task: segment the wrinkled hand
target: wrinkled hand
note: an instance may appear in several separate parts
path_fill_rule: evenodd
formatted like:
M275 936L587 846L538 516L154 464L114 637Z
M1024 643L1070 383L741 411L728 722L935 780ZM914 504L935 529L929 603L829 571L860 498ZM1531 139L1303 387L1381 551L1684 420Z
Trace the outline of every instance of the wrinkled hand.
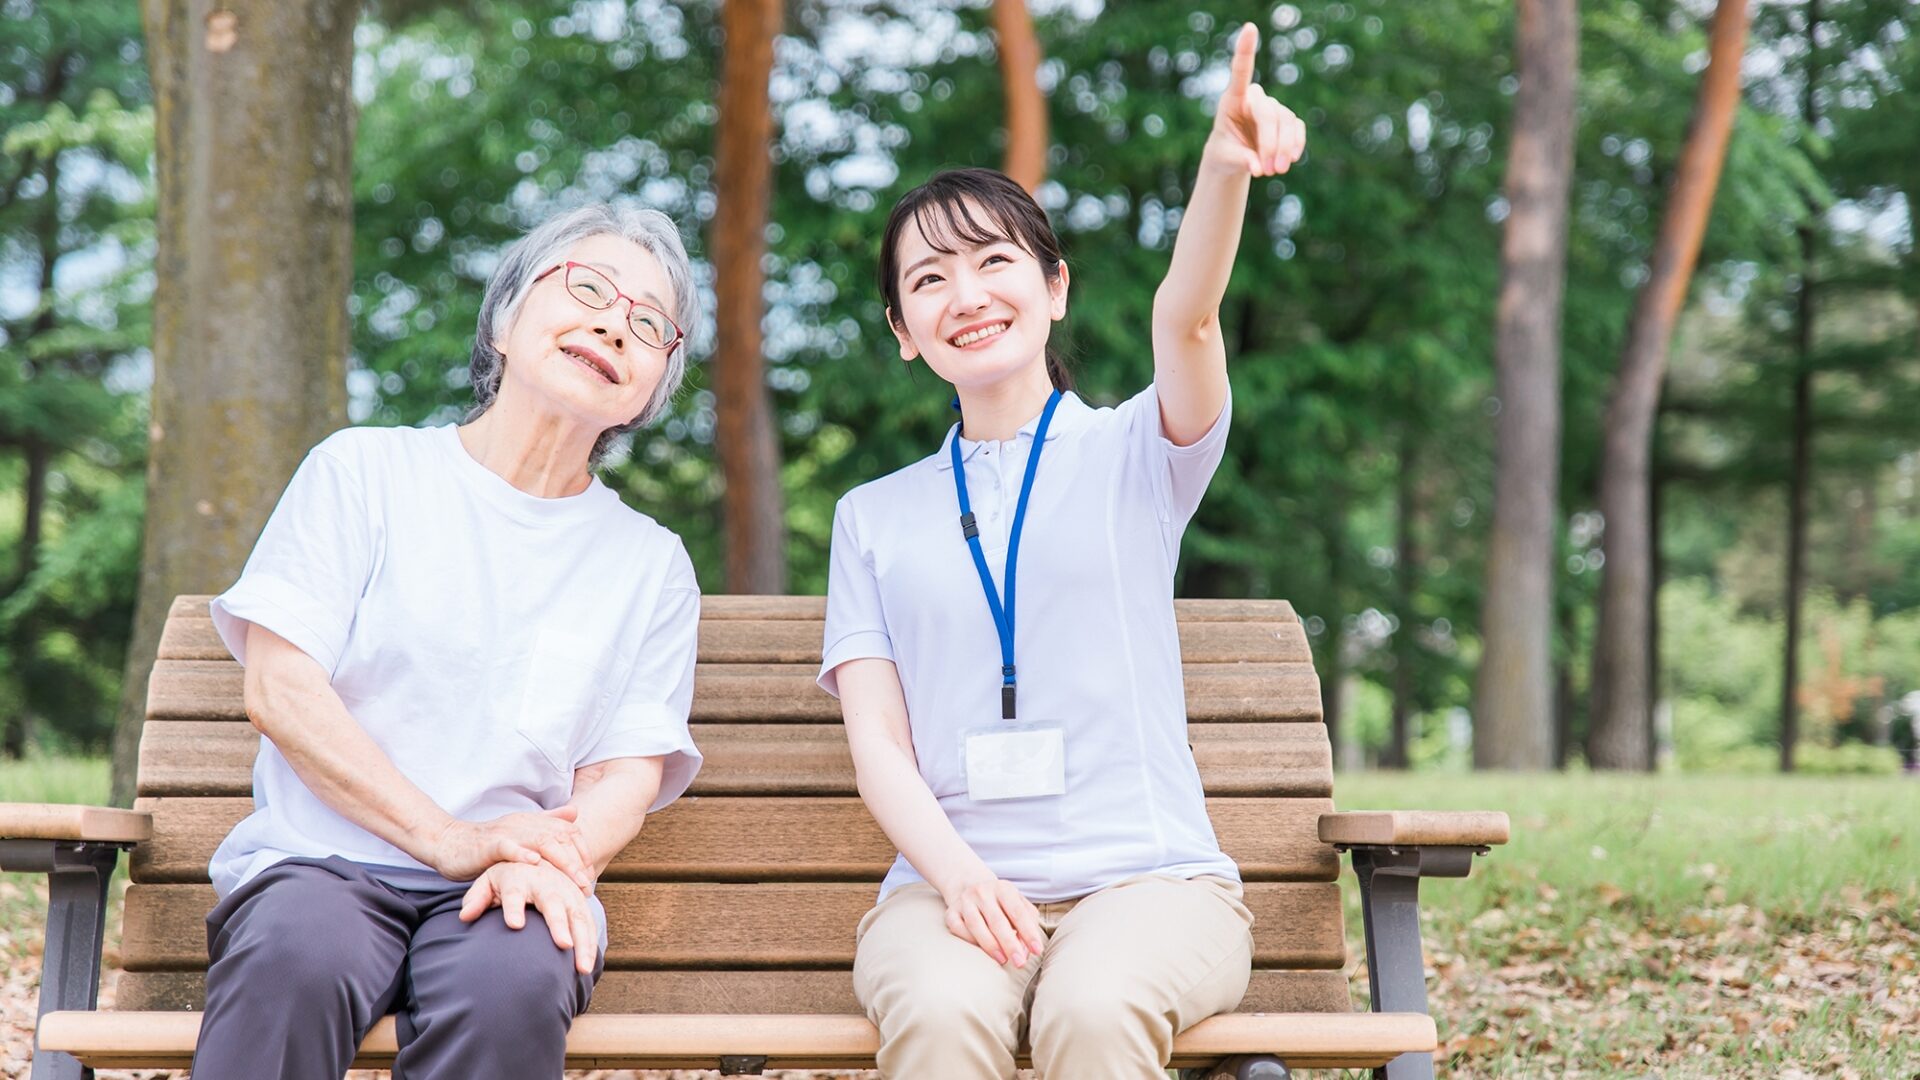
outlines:
M571 804L539 813L519 812L477 823L455 820L436 839L427 863L449 881L472 880L497 863L537 864L544 861L570 877L577 890L591 887L596 877L594 864L576 822L577 809Z
M1203 156L1257 177L1284 174L1303 155L1306 137L1304 123L1289 109L1269 96L1253 80L1259 41L1258 29L1248 22L1236 37L1228 88L1220 99L1211 135Z
M1038 957L1045 945L1037 910L1012 884L995 877L967 884L947 899L946 927L954 936L977 945L999 964L1024 967L1030 957Z
M599 942L598 926L591 912L586 893L561 871L549 863L530 864L503 861L490 867L472 883L464 898L459 914L461 921L471 923L495 906L502 907L504 920L509 928L519 930L526 926L526 910L530 905L542 914L556 947L574 950L576 970L585 975L593 971Z

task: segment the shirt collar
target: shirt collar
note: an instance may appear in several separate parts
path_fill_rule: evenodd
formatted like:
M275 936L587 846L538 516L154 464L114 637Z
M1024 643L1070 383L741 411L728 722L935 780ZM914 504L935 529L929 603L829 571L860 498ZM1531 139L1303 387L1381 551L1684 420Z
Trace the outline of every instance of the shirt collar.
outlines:
M1093 411L1072 391L1065 391L1047 431L1047 442L1054 442L1063 434L1079 428L1081 421ZM935 464L940 471L950 471L952 463L950 445L953 440L959 439L962 461L970 460L983 443L959 438L960 424L956 422L950 428L935 457ZM1032 418L1016 432L1016 439L1023 438L1030 442L1037 430L1041 413Z

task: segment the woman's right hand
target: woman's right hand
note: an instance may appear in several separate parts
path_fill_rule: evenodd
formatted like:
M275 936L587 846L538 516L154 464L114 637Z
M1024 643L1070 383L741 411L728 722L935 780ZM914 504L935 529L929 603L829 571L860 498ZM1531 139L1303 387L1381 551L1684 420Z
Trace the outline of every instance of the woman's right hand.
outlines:
M1029 958L1039 956L1045 945L1037 910L1013 885L1003 880L990 877L969 882L946 894L946 927L954 936L977 945L999 964L1024 968Z
M450 881L472 881L496 863L538 864L544 860L567 875L583 890L595 883L594 865L576 821L577 810L570 804L552 810L512 813L483 822L450 821L435 838L429 858L423 860Z

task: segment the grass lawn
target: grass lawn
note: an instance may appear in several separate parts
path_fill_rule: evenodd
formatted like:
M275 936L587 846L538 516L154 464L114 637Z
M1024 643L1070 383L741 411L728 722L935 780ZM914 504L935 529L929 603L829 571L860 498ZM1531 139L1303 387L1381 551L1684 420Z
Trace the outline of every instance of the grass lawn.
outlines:
M1878 1077L1920 1079L1920 783L1899 778L1504 776L1344 774L1336 784L1340 809L1501 809L1513 816L1514 841L1479 861L1471 878L1422 883L1429 991L1444 1043L1443 1076ZM0 948L9 999L31 994L44 892L37 878L0 874ZM0 800L93 801L106 794L106 766L97 760L44 759L0 765ZM32 1019L23 1000L0 1001L0 1073L13 1066ZM1357 1003L1366 1001L1357 893L1349 874L1343 885L1348 899L1350 968Z
M1430 997L1454 1075L1920 1077L1920 783L1897 778L1366 775L1342 776L1335 784L1340 809L1500 809L1513 818L1513 843L1480 860L1470 879L1422 882ZM1357 1000L1365 1002L1357 894L1348 877L1349 950L1355 954Z

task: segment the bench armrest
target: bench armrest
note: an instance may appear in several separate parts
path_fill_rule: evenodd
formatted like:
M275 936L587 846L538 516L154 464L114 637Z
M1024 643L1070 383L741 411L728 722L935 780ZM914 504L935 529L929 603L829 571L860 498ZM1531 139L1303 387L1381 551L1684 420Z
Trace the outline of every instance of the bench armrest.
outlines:
M152 832L152 816L149 812L81 805L17 803L0 803L0 839L75 841L120 844L133 844L150 839Z
M1506 813L1486 811L1342 812L1323 814L1318 819L1319 839L1349 853L1360 889L1372 1011L1428 1013L1418 910L1418 886L1422 877L1467 877L1476 855L1510 839L1510 823ZM1380 1071L1390 1080L1429 1080L1434 1075L1431 1055L1404 1054Z
M1343 847L1484 847L1507 843L1510 838L1510 825L1507 813L1491 811L1370 811L1321 814L1318 821L1318 831L1321 841Z
M47 874L49 898L38 1007L40 1018L57 1011L91 1011L97 1006L109 886L121 852L152 836L152 815L146 812L76 805L0 803L0 870ZM56 1051L36 1049L31 1072L34 1077L78 1077L85 1074L75 1059Z

